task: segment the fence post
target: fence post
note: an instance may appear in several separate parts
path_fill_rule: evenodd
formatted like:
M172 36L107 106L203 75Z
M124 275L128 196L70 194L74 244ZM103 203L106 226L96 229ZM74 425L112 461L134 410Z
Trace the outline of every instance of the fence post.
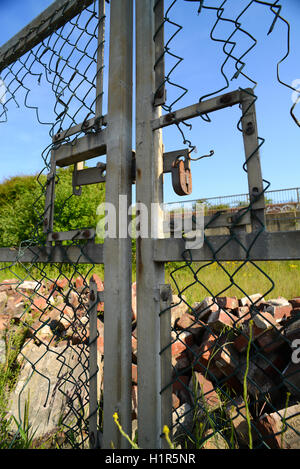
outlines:
M112 441L115 448L128 448L128 442L120 433L113 419L113 414L117 412L122 426L125 432L131 435L131 264L131 240L128 236L121 238L120 229L128 228L128 209L131 204L132 183L131 178L132 152L132 70L133 4L132 0L112 0L110 8L110 42L109 65L108 120L108 130L106 178L106 202L114 207L116 215L116 238L105 237L104 246L105 284L104 300L105 304L104 319L104 377L103 414L104 418L103 427L103 447L110 450ZM119 195L123 195L123 206L120 202ZM123 224L119 220L119 213L123 218Z
M98 447L98 433L97 429L98 417L98 403L97 396L98 380L97 375L98 371L97 360L97 308L98 301L97 296L97 284L92 278L89 284L90 290L89 313L89 326L90 330L89 341L89 434L90 448L94 449Z
M168 426L172 437L172 368L172 362L171 345L172 341L171 330L171 314L172 292L171 285L161 285L160 293L161 299L160 307L161 311L160 327L161 331L160 336L161 358L161 422L162 430L165 425ZM162 449L169 449L168 445L165 439L162 439Z
M160 346L160 285L165 283L164 278L164 264L153 260L154 241L151 237L151 216L158 224L158 230L162 219L159 205L163 200L163 149L161 135L161 130L152 131L150 123L154 119L159 117L161 108L154 106L155 82L154 64L155 60L154 26L155 22L154 8L155 0L136 0L136 199L138 215L138 204L142 204L147 207L148 238L137 235L136 243L137 273L137 319L138 341L138 443L141 448L161 448L161 405ZM157 203L152 208L151 203Z

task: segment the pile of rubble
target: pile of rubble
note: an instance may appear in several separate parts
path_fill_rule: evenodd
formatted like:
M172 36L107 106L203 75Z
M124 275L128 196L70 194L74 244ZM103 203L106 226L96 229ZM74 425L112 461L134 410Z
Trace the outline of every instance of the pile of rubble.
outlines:
M188 306L183 295L180 299L174 294L171 312L172 339L171 343L173 376L172 381L173 425L173 437L179 442L188 435L193 435L197 422L206 422L202 427L203 448L224 448L229 447L225 429L233 431L236 448L249 447L249 424L254 447L289 448L300 448L300 405L300 375L298 365L293 358L296 341L300 339L300 297L288 300L281 297L267 301L259 294L240 299L233 297L207 297L201 302ZM58 349L65 354L69 344L72 350L89 345L89 285L87 280L80 276L73 280L63 277L54 282L49 280L44 282L5 280L0 285L0 363L5 364L9 340L18 324L26 324L27 330L21 357L30 356L30 363L37 363L36 370L57 370L53 364L45 361L49 351L54 350L57 362ZM137 409L137 336L136 285L132 284L132 409L133 427L136 428ZM104 303L98 303L98 363L103 365L104 345ZM51 429L49 414L54 415L52 398L51 408L43 404L47 425L41 428L39 436L55 428L55 420L53 416ZM93 277L99 291L104 291L104 283L95 273ZM27 375L20 377L20 383L24 384L32 369L24 362L23 369L27 368ZM57 384L53 373L50 392L54 396ZM223 425L218 425L218 418L222 413ZM36 391L40 396L39 381L36 382ZM78 369L78 377L88 370ZM38 414L35 400L33 413ZM212 425L212 414L217 424ZM70 358L76 363L76 354ZM247 391L247 403L243 400ZM251 348L247 347L251 337ZM58 409L64 405L59 401ZM228 421L224 427L224 418Z
M300 428L300 368L300 297L288 300L281 297L265 301L261 294L256 294L240 299L233 297L209 297L189 308L175 310L185 302L174 307L172 318L173 330L172 335L173 393L174 423L180 423L181 433L193 433L195 401L202 414L206 416L215 411L223 412L234 429L238 447L249 447L249 425L251 424L253 447L289 448L300 448L299 432ZM217 433L217 443L208 439L203 447L227 446L226 438ZM243 400L247 390L247 403ZM247 423L247 411L249 411L249 419ZM221 429L216 425L215 430Z

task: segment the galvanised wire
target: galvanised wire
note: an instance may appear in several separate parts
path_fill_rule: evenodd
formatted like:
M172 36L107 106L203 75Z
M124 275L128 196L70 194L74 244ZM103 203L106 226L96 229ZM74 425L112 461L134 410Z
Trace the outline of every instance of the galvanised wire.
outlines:
M251 261L251 249L265 230L264 222L256 216L258 228L250 248L244 246L238 230L238 221L247 211L253 215L252 207L258 197L264 196L270 185L267 180L263 180L264 186L263 191L250 199L250 203L240 209L230 228L230 237L216 250L204 233L204 243L210 248L212 261L200 264L193 262L191 250L187 250L182 253L183 262L175 265L170 274L178 301L171 309L184 304L192 318L187 328L177 326L178 321L172 322L172 341L167 348L181 342L184 346L184 359L180 365L173 359L172 366L172 381L160 393L164 392L170 387L179 400L176 404L173 399L172 426L174 442L181 448L201 448L209 443L211 437L219 438L215 444L221 448L225 446L232 448L265 448L282 447L284 430L291 428L299 437L299 428L293 426L291 419L299 409L286 419L278 411L298 403L300 389L294 383L292 373L290 380L283 375L290 362L292 342L286 334L285 328L290 326L289 322L279 329L269 322L269 328L274 333L268 345L267 351L279 340L283 341L279 353L286 357L286 361L275 360L255 340L250 343L250 326L242 326L243 318L236 317L231 327L225 327L217 333L213 325L202 318L206 306L189 302L186 295L197 286L203 292L203 296L210 297L213 305L219 305L219 298L224 296L233 287L250 302L250 318L264 317L259 306L261 300L272 292L275 285L269 275L255 262ZM257 82L245 72L247 54L258 44L256 38L242 26L243 15L251 8L260 5L270 8L274 15L274 19L267 33L272 34L277 21L283 21L287 27L287 52L277 65L277 78L280 83L295 90L280 79L279 68L290 52L290 25L280 14L282 7L278 1L272 3L252 0L242 9L236 18L229 18L224 16L225 7L229 0L220 1L219 6L209 6L205 0L198 1L199 5L198 14L205 14L205 10L215 10L217 19L210 33L210 39L223 44L222 50L226 57L220 68L225 83L223 87L201 97L199 101L220 93L229 88L231 80L244 77L251 83L252 91L239 88L251 97L251 104L243 114L237 125L238 130L242 132L241 122L258 99L254 92ZM248 292L239 284L239 275L249 265L261 279L265 279L268 286L257 299L251 299ZM238 244L245 254L245 259L237 264L233 270L223 262L219 261L219 256L228 243ZM276 413L282 425L279 431L274 435L267 434L259 419L265 413ZM224 277L224 284L220 291L211 288L206 281L206 271L214 266ZM233 54L238 43L233 36L238 32L242 33L252 41L250 47L238 57ZM239 355L227 349L241 335L251 345ZM221 22L232 23L233 32L226 38L215 37L216 26ZM211 381L213 389L199 389L194 388L196 371ZM164 107L169 113L173 108L188 91L182 84L175 83L169 78L174 68L166 76L165 83L183 89L184 93L173 103ZM192 346L185 341L185 334L197 325L201 331ZM211 353L209 364L203 358L208 349L200 349L205 337L211 337ZM223 374L215 363L222 353L231 366ZM225 66L229 59L233 60L236 71L230 79L225 73ZM243 164L243 170L247 173L247 164L264 143L264 139L259 137L258 146ZM205 225L205 231L221 215L222 211L217 211ZM195 148L185 136L183 129L176 124L182 134L183 140L193 152ZM176 2L171 2L171 6L167 8L164 21L174 23L169 17L169 13ZM239 434L235 429L235 419L241 419L243 427ZM180 281L183 271L191 281L183 286ZM214 399L215 392L219 400L219 405L214 409L209 400ZM255 367L259 370L260 382L255 376L252 371ZM170 53L170 39L165 50L165 59ZM204 121L211 122L208 115L200 116ZM235 410L234 418L227 410L231 407ZM236 398L242 399L242 405L237 406ZM225 308L219 307L225 314L229 315ZM298 313L291 322L299 320ZM183 28L176 24L178 33ZM165 353L166 349L161 350L161 354ZM269 381L273 386L266 386ZM180 56L178 64L182 61Z

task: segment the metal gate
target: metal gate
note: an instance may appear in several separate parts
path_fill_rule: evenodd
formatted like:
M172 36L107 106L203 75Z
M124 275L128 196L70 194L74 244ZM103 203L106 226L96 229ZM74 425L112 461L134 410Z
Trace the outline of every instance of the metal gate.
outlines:
M198 310L185 299L184 293L189 286L178 286L175 273L184 268L190 271L193 284L205 285L202 269L213 262L224 271L231 286L236 284L235 275L224 268L223 263L230 261L249 263L260 271L255 261L300 259L300 232L266 232L265 227L265 193L269 186L262 176L260 161L260 138L257 129L254 88L248 88L219 94L182 108L166 105L166 89L170 79L165 70L165 55L170 51L164 37L164 25L169 19L163 0L137 0L135 4L136 85L133 91L133 50L134 10L133 0L71 0L58 0L0 49L0 70L8 89L10 101L15 101L19 87L25 90L25 106L31 106L27 101L26 75L46 78L55 96L55 119L50 132L52 142L43 154L47 177L42 186L45 204L31 240L16 248L0 248L0 261L9 263L11 273L16 264L24 265L31 277L31 265L38 266L40 278L45 278L44 265L53 264L57 269L56 288L64 274L60 266L70 264L72 281L79 274L89 294L89 300L79 298L89 320L87 340L78 357L83 369L76 389L79 405L72 405L77 420L70 430L77 433L79 420L85 429L80 435L80 448L87 440L92 448L128 448L130 444L120 431L113 417L117 415L126 435L132 435L132 241L127 231L132 221L132 184L136 186L136 261L137 387L138 444L140 448L169 448L163 430L166 425L172 432L172 438L182 448L200 446L217 433L224 437L220 417L220 405L209 407L208 400L211 396L218 401L224 396L246 423L246 433L252 426L259 435L256 447L277 445L276 434L264 434L262 425L250 420L249 406L276 412L285 425L288 419L280 414L282 402L268 402L269 389L255 391L255 378L250 377L250 399L243 392L247 387L247 363L264 360L284 383L276 381L275 389L281 389L288 379L277 362L272 364L255 342L250 357L249 323L229 311L229 306L220 304L223 291L216 295L208 291L212 303L198 305ZM172 173L176 190L189 191L189 176L192 147L185 138L181 127L187 120L204 117L230 106L239 106L241 111L239 124L245 152L243 167L247 174L250 202L231 217L221 211L211 216L204 216L202 230L203 245L195 248L184 232L165 238L165 215L163 205L164 173ZM103 244L95 243L96 227L77 227L64 232L56 229L55 191L60 177L58 168L72 167L71 196L80 198L82 187L105 182L105 209L114 208L115 232L106 236ZM165 263L182 262L171 274L180 303L186 306L190 323L179 328L172 321L172 291L165 279ZM104 354L103 395L99 401L100 367L97 358L97 309L104 301ZM185 148L170 152L163 145L163 128L176 125L182 134ZM105 17L107 8L110 16L107 113L103 113L105 42ZM202 359L204 340L210 340L227 365L226 372L220 364L212 369ZM191 394L190 384L195 371L205 378L205 384L211 387L198 397L187 401L182 397L185 391ZM90 266L89 274L96 264L104 264L105 289L97 287L94 277L89 283L80 270L81 264ZM172 365L172 347L180 343L190 355L189 363L180 368ZM251 320L264 321L265 311L259 308L262 298L253 299L241 290L248 303ZM243 360L227 350L228 341L232 342L244 339ZM195 424L204 412L212 433L195 434ZM227 227L228 235L206 236L205 229ZM106 155L106 162L93 167L84 167L83 162ZM228 386L245 399L244 408L236 404ZM174 393L174 388L181 389L180 405L174 405ZM216 324L228 326L230 334L218 333ZM201 333L192 345L187 340L198 328ZM291 340L284 327L281 339L290 347ZM135 145L133 141L133 96L135 96ZM154 235L144 236L143 227L155 227ZM78 407L88 409L87 416L78 419ZM264 329L280 334L274 323ZM52 344L48 342L44 353L53 353ZM208 309L215 319L208 322L205 314ZM223 321L215 315L223 312L229 319ZM41 327L48 325L41 310ZM82 389L88 394L83 403L80 397ZM74 284L68 279L69 298ZM295 396L299 395L297 384L292 384ZM279 14L273 4L275 22ZM38 361L30 364L34 370L38 365ZM251 232L246 232L246 225L251 225ZM78 38L73 42L74 29ZM226 422L235 420L227 415ZM259 368L265 370L266 366L260 363ZM80 15L87 15L83 23ZM34 329L31 340L37 336Z

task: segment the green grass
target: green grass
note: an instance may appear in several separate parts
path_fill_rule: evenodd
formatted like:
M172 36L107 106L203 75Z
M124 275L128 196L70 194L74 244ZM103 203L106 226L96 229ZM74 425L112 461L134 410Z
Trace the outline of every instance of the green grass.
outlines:
M183 263L166 263L166 282L171 284L174 294L177 294L176 283L185 296L190 305L196 301L200 301L207 296L235 296L239 298L256 293L262 293L266 300L280 296L290 299L300 295L300 261L269 261L244 264L240 262L224 262L220 264L214 263L193 263L193 272ZM70 265L46 265L40 264L23 266L18 264L12 266L0 262L0 282L9 278L15 278L20 281L27 278L41 279L45 278L56 279L59 275L76 278L79 274L89 278L92 273L96 273L104 279L104 265L89 266L81 265L74 266ZM133 281L135 281L135 266L133 262Z
M200 301L207 296L236 296L239 298L257 293L261 293L267 299L276 298L280 296L284 297L289 300L294 297L300 296L300 261L271 261L265 262L248 263L244 264L240 262L224 262L220 264L214 263L193 263L193 273L189 267L182 264L176 263L177 270L174 269L174 264L166 264L166 281L172 285L173 293L177 293L176 283L181 292L185 295L187 302L191 304L196 301Z

